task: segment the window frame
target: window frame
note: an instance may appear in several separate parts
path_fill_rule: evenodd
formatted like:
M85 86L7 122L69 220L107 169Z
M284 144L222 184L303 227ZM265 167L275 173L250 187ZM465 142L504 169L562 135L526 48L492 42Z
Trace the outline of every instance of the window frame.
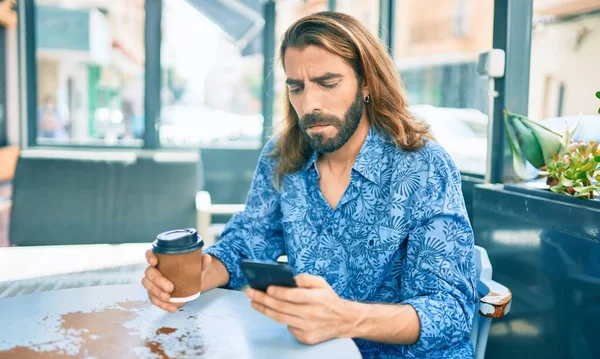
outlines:
M145 124L142 147L128 145L101 146L87 145L39 145L37 139L37 76L35 38L35 0L18 0L19 32L20 98L21 103L22 141L22 148L34 147L104 149L144 149L148 150L173 149L175 148L160 145L158 128L160 116L161 64L160 57L161 43L162 0L145 0L145 49L146 53L144 95L144 112ZM533 6L533 0L494 0L493 47L506 50L506 76L496 81L495 88L499 95L494 102L494 118L499 120L492 122L492 143L495 149L491 158L490 179L492 183L501 183L514 177L510 164L506 149L508 145L504 133L504 124L502 120L502 109L508 106L512 110L526 115L528 108L530 55ZM274 93L274 78L272 68L275 58L275 36L276 0L266 0L263 5L265 24L263 32L263 51L264 61L263 70L262 113L264 121L261 145L265 144L269 137L273 123L274 99L270 94ZM379 0L379 36L394 57L395 16L396 0ZM328 0L328 9L336 10L337 0ZM182 150L203 148L202 146L176 147ZM464 174L478 178L483 176L465 173Z

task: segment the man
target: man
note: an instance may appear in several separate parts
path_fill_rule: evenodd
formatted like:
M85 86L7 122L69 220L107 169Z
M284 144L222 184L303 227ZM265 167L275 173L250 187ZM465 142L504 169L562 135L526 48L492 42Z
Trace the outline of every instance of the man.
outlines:
M332 12L324 12L305 17L291 26L284 36L280 53L287 79L286 110L283 130L265 148L259 160L244 212L235 215L227 225L218 243L206 250L202 283L204 291L217 287L237 288L246 284L239 267L242 258L274 260L286 252L291 267L299 274L296 278L299 288L270 287L266 293L247 289L253 308L287 326L290 332L303 343L312 344L338 337L353 337L364 357L384 358L407 357L473 357L473 350L469 338L476 300L473 237L461 193L460 175L446 152L432 141L427 126L411 118L394 64L385 49L367 29L350 16ZM168 301L173 286L155 269L156 259L150 251L147 255L150 266L143 281L154 304L170 312L178 309Z
M43 138L68 138L67 123L64 115L56 102L56 98L52 94L47 94L44 98L44 102L42 106L39 107L38 114L38 137Z

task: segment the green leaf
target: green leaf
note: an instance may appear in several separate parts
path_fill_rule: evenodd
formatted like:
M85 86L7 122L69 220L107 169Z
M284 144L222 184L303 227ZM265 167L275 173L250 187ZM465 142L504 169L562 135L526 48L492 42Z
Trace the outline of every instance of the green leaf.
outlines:
M600 99L600 91L599 91L597 92L596 93L596 97Z
M545 162L552 159L555 153L560 153L563 147L562 140L562 136L553 131L550 130L538 122L532 120L524 121L524 123L534 134L540 147L541 147L543 157Z
M586 178L589 182L590 183L594 183L595 181L593 177L588 173L586 173Z
M521 179L525 180L529 180L534 178L527 169L525 161L523 157L515 147L513 143L510 143L511 150L513 159L513 167L516 173Z
M596 156L595 155L594 160L595 162L600 163L600 155Z
M568 131L568 141L570 143L574 135L577 131L580 125L580 116L577 121L576 125L574 127L571 131ZM564 145L567 146L568 146L568 143ZM567 141L567 139L562 139L566 141Z
M565 176L569 179L573 179L574 177L574 171L571 169L570 169L566 171Z
M507 127L510 127L514 133L516 142L518 143L521 153L534 167L539 168L545 166L544 154L534 132L527 126L523 123L522 117L518 116L511 116L507 111Z
M521 151L520 147L513 129L508 123L508 119L505 110L505 114L504 118L506 126L505 125L505 130L510 147L513 159L513 167L516 173L521 179L525 180L529 180L535 178L529 172L526 167L526 164Z
M595 169L596 165L594 162L590 162L585 165L581 167L581 171L587 172L591 171Z
M565 180L560 182L560 185L564 187L572 187L574 183L572 180Z
M560 186L569 187L573 186L573 181L570 177L568 178L564 176L562 176L559 180L559 184Z
M596 189L596 186L592 185L588 186L582 187L574 187L574 189L577 193L581 193L588 194Z

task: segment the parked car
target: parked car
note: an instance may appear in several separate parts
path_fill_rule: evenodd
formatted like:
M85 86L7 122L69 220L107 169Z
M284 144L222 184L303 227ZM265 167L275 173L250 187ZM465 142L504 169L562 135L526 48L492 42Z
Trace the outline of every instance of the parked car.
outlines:
M259 114L238 114L217 110L202 106L174 106L163 109L160 131L160 141L163 146L236 147L244 146L254 148L260 146L263 127L263 117Z
M485 174L486 168L487 146L487 126L488 120L487 115L476 109L465 109L436 107L429 105L414 105L409 108L417 120L418 119L430 124L431 131L437 142L447 151L454 161L461 172L481 175Z

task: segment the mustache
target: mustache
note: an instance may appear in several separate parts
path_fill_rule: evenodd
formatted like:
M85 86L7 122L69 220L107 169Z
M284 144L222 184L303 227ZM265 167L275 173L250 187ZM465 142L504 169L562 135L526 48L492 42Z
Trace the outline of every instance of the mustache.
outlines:
M302 130L306 130L309 128L314 126L331 125L339 129L343 122L335 116L318 114L319 113L311 113L305 115L300 119L299 124Z

